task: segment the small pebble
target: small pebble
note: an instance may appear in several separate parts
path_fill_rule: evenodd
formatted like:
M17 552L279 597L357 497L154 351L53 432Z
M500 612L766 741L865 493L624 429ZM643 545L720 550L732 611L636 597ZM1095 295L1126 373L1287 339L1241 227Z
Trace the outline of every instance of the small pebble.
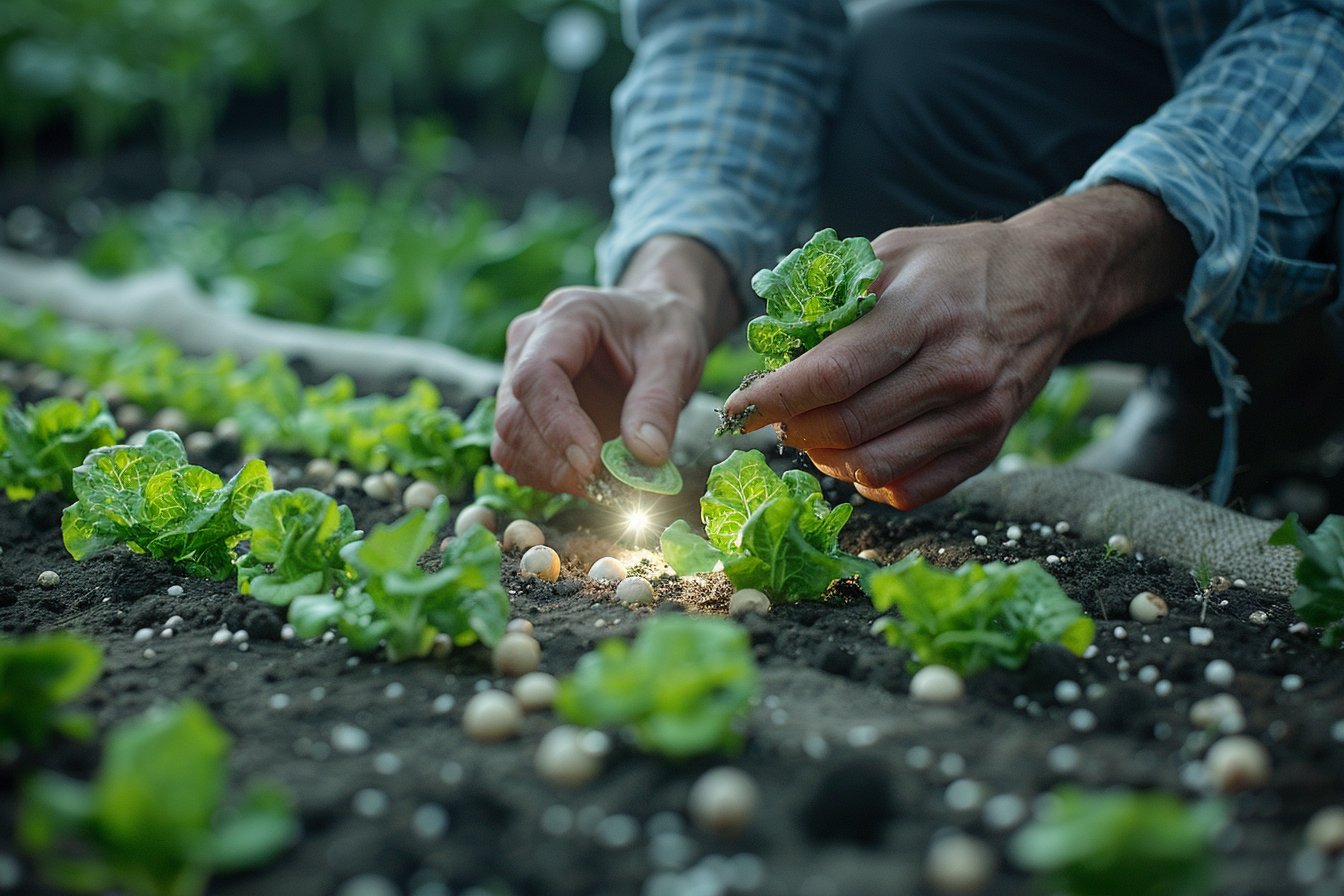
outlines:
M1062 535L1066 534L1070 531L1071 527L1070 523L1067 521L1058 521L1054 527L1055 532Z
M759 806L760 794L755 781L743 771L731 766L721 766L703 773L692 786L687 799L687 813L698 827L708 832L723 836L731 836L741 832L750 824Z
M1261 626L1268 624L1269 620L1269 614L1263 610L1255 610L1249 614L1248 621L1254 625Z
M333 726L330 737L331 745L336 751L347 754L360 754L369 748L371 740L370 735L363 729L348 723L338 723Z
M541 528L531 521L519 519L511 522L506 526L501 539L502 547L506 550L518 550L527 551L535 547L543 545L545 541L545 536Z
M1117 533L1110 536L1107 541L1107 547L1110 552L1121 554L1129 554L1133 552L1133 545L1131 540L1127 535Z
M371 474L364 477L361 481L361 485L365 493L373 499L390 503L395 493L389 486L385 478L377 474Z
M1023 534L1021 527L1017 525L1011 525L1006 528L1005 536L1008 540L1017 541L1021 539Z
M1210 785L1218 792L1230 794L1260 787L1267 782L1270 774L1270 755L1259 741L1243 735L1232 735L1216 741L1205 756L1204 765Z
M979 534L974 537L973 541L976 546L984 547L988 545L988 537L982 534Z
M617 583L626 578L626 571L624 565L614 557L604 556L595 561L590 567L587 575L590 580Z
M1284 676L1281 681L1281 686L1283 690L1290 692L1298 691L1304 686L1304 679L1299 675L1290 673Z
M1304 832L1304 839L1308 847L1328 855L1344 852L1344 806L1334 805L1321 808L1309 819Z
M310 481L325 485L332 481L338 470L336 463L328 458L312 458L306 465L304 469L304 478Z
M963 698L965 689L964 681L960 675L949 667L934 664L922 667L912 676L909 687L909 692L912 699L925 703L946 704L959 702Z
M1169 606L1163 597L1151 591L1144 591L1135 595L1130 602L1129 611L1131 618L1143 624L1153 624L1166 617L1169 612Z
M492 654L493 667L497 674L513 678L535 671L540 663L541 653L540 643L531 634L515 631L505 633L493 649Z
M1226 659L1214 659L1207 664L1204 671L1205 680L1216 687L1223 688L1230 687L1235 677L1235 669Z
M857 556L861 559L877 562L880 556L879 552L874 549L868 548L860 551Z
M959 832L936 837L931 843L924 862L924 876L935 892L946 894L974 894L982 891L994 875L997 865L997 858L993 849L980 839Z
M482 504L469 504L461 510L455 520L454 531L456 535L462 535L474 525L480 525L492 532L496 532L497 524L497 517L494 510Z
M231 633L227 628L221 628L213 633L210 640L211 646L222 646L231 642L232 638Z
M1194 646L1208 646L1214 641L1214 632L1210 628L1198 626L1192 626L1189 631L1189 637L1190 643Z
M542 779L555 786L569 788L580 787L594 780L602 769L604 753L593 751L584 740L581 729L571 725L559 725L542 737L534 757L534 768Z
M61 579L58 573L52 570L44 570L38 574L36 581L39 586L46 589L54 588L60 584Z
M476 694L468 701L463 712L463 725L468 737L481 742L496 742L515 737L521 729L523 714L521 706L513 695L499 690L487 689Z
M625 605L640 606L652 604L655 598L653 586L646 577L638 576L627 576L620 581L615 590L615 595L618 601Z
M533 671L520 676L513 685L512 692L525 712L533 712L548 709L553 705L558 688L558 680L549 673Z
M734 591L730 597L729 606L729 616L735 618L739 618L752 613L765 616L769 611L771 606L768 596L758 589L747 588Z
M133 636L133 641L139 643L147 642L153 638L155 633L153 629L148 627L138 629Z
M435 501L443 495L442 491L433 483L423 480L415 480L406 487L402 494L402 504L408 509L427 509L433 505Z
M1061 680L1056 685L1054 691L1056 701L1062 704L1067 704L1077 702L1082 695L1082 688L1077 682L1070 680Z
M554 582L558 580L561 570L561 562L559 556L555 550L543 544L539 544L528 549L523 555L520 561L520 574L534 576L548 582Z

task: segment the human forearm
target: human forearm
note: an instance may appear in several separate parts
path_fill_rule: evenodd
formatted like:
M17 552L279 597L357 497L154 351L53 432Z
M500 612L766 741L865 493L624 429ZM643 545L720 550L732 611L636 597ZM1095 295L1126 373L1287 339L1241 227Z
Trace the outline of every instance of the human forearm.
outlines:
M1167 211L1161 200L1145 191L1122 184L1110 184L1045 201L1008 220L1004 225L1022 232L1027 244L1039 247L1041 263L1051 268L1079 300L1063 323L1068 329L1068 341L1072 344L1110 328L1123 319L1159 303L1177 297L1186 290L1196 258L1189 231Z
M677 297L694 310L703 322L707 345L713 345L720 341L740 322L741 314L739 305L734 294L729 271L717 254L698 240L674 234L664 234L653 237L636 251L618 283L620 287Z

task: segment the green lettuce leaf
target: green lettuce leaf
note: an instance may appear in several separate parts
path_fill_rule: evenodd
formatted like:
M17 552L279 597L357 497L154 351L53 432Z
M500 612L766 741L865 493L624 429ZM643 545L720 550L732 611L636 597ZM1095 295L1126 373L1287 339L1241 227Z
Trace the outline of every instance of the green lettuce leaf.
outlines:
M107 408L101 396L91 393L82 401L61 397L53 397L23 408L11 405L4 407L0 431L0 482L10 500L25 500L40 492L62 492L72 497L72 471L91 450L116 443L124 434Z
M968 562L952 572L928 563L916 552L895 564L871 572L864 581L875 608L881 612L896 608L901 616L883 620L888 643L910 651L918 664L945 664L967 677L996 664L1011 669L1021 667L1035 643L1057 643L1079 656L1092 641L1096 626L1062 590L1054 578L1032 560L1013 564Z
M191 574L216 579L228 578L234 567L233 548L248 530L240 520L256 495L273 488L265 463L257 459L251 460L226 483L214 472L187 463L181 439L174 433L158 430L149 433L143 446L111 446L93 450L74 471L73 484L77 501L63 512L62 533L67 550L78 561L116 544L125 544L133 551L175 561Z
M483 465L477 471L474 478L474 502L490 508L503 515L514 518L545 522L567 509L579 506L584 502L572 495L552 493L519 484L516 479L495 465Z
M679 759L738 747L742 738L736 724L747 711L759 677L746 631L731 621L706 616L658 615L644 621L632 645L620 638L607 639L579 659L572 674L561 682L555 709L566 720L584 726L628 725L640 748Z
M815 234L804 246L788 254L775 268L760 271L752 279L752 289L766 300L766 313L749 322L747 328L747 344L763 358L767 370L776 369L821 342L825 337L858 319L875 305L877 298L866 290L882 270L882 263L876 257L868 240L858 237L839 240L834 229L825 229Z
M819 598L835 580L870 572L874 565L839 550L838 535L854 509L848 504L829 507L814 476L800 470L791 470L780 476L775 474L759 451L737 451L711 470L705 495L701 498L701 515L707 538L694 535L685 521L678 521L664 531L660 544L666 561L679 575L699 574L721 568L736 588L757 588L775 602Z
M241 521L250 533L248 551L237 562L240 592L279 606L287 606L296 596L327 592L349 581L350 573L340 554L341 549L362 535L356 529L351 511L323 492L308 488L278 490L260 494L251 503Z
M81 739L93 733L93 716L68 710L63 706L79 696L98 679L102 668L102 652L97 646L72 634L59 632L20 638L0 638L0 745L15 744L36 749L44 747L53 731Z
M36 860L44 876L59 887L76 892L101 892L118 889L140 896L199 896L213 871L255 866L271 858L295 840L299 829L288 797L273 788L257 787L232 814L221 812L227 777L228 736L201 705L189 700L171 706L153 709L114 728L108 735L103 761L91 785L50 773L38 773L23 786L18 825L19 840Z
M1299 549L1301 557L1295 569L1298 587L1289 600L1302 620L1311 625L1324 628L1321 644L1333 648L1344 642L1344 516L1331 514L1325 518L1314 533L1308 533L1294 512L1289 515L1269 539L1270 545L1292 545Z

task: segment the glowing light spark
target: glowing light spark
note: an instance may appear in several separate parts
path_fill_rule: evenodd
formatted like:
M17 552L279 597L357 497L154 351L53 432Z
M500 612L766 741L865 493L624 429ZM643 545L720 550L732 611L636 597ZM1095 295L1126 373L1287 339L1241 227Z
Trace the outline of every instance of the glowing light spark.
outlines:
M627 514L627 530L636 534L640 534L649 527L650 523L649 513L641 509L635 509Z

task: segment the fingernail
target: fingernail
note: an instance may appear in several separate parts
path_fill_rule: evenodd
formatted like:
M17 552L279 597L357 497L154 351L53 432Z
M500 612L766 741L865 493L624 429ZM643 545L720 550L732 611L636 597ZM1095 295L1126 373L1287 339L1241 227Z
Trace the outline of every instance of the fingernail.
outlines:
M644 423L638 429L637 436L652 452L661 456L666 454L668 450L668 442L662 431L652 423Z
M569 446L565 451L565 457L569 463L581 477L585 478L592 474L595 464L590 455L578 445L574 444Z

